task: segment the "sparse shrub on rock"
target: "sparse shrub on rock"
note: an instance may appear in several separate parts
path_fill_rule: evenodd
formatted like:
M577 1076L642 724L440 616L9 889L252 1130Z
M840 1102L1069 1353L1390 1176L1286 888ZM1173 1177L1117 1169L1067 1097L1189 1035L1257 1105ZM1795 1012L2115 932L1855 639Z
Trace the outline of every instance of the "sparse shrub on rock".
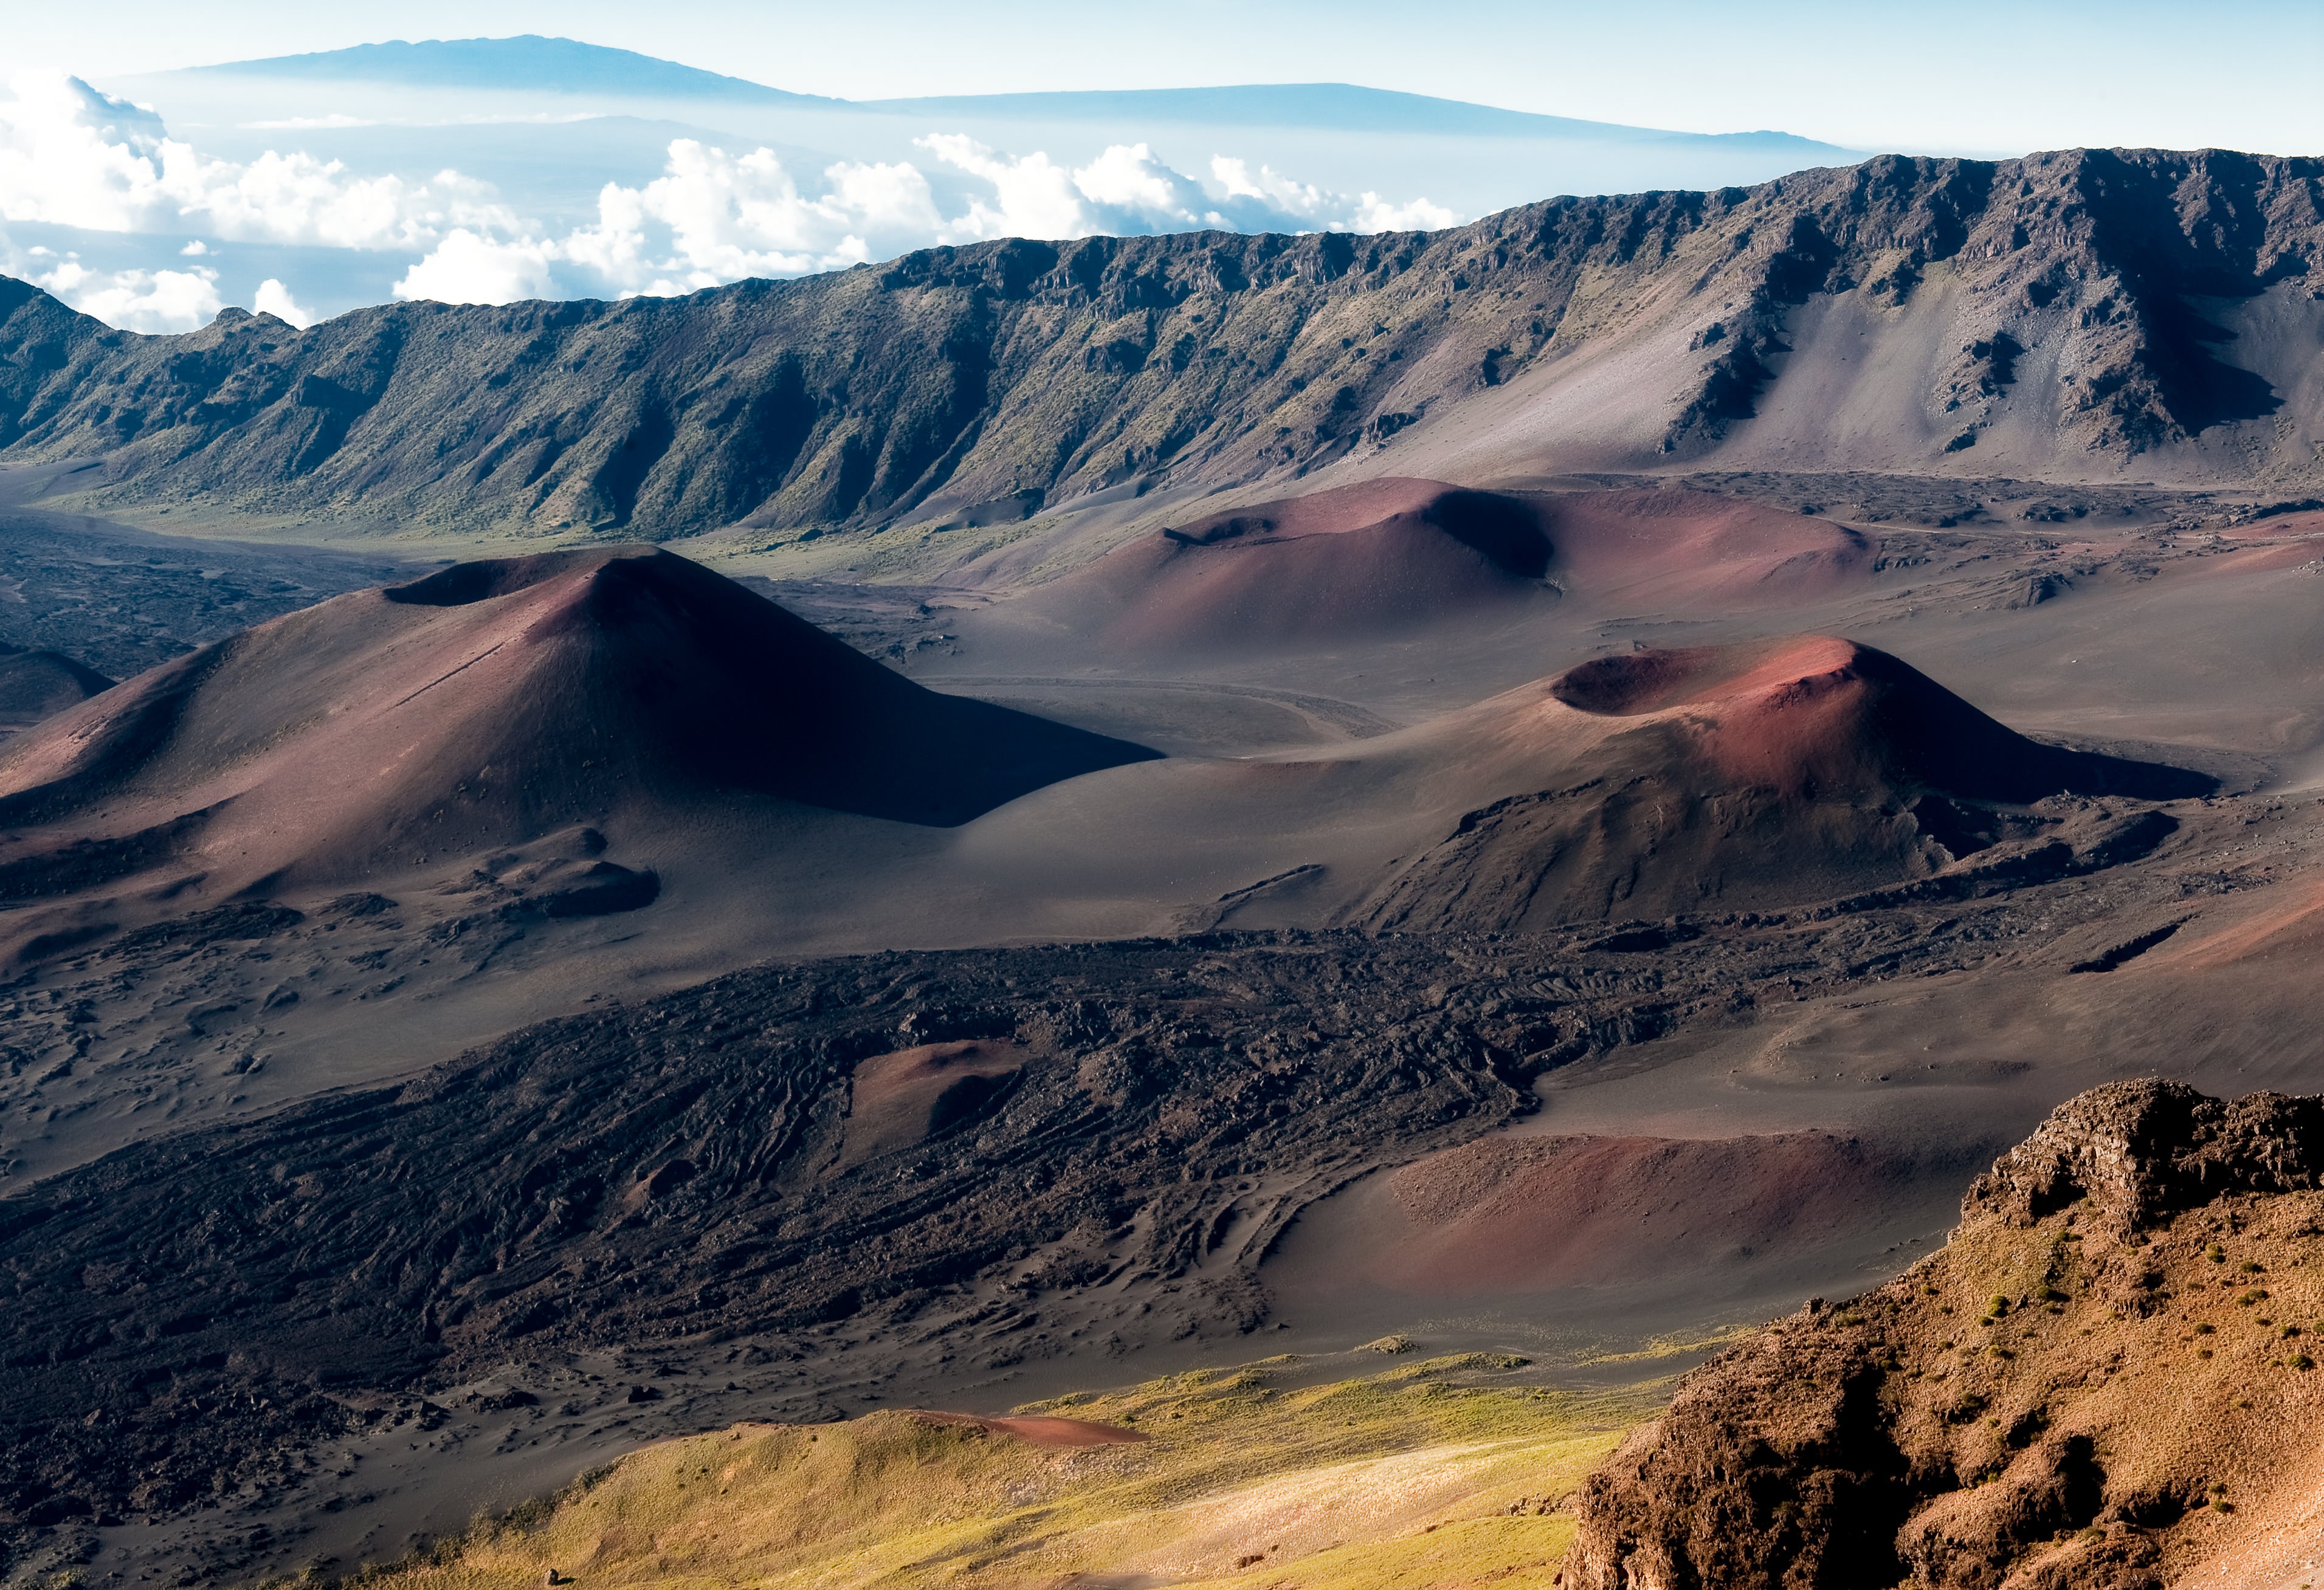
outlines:
M2108 1084L2070 1100L1974 1183L1947 1248L1843 1310L1817 1301L1694 1372L1661 1420L1637 1431L1583 1488L1567 1590L1845 1590L1904 1584L1925 1590L2157 1590L2202 1562L2232 1574L2295 1457L2310 1458L2324 1407L2308 1356L2282 1334L2281 1313L2312 1314L2324 1296L2324 1100L2263 1093L2223 1102L2172 1082ZM2271 1288L2229 1291L2218 1276L2235 1276L2267 1273ZM2266 1332L2254 1328L2261 1300L2279 1310Z

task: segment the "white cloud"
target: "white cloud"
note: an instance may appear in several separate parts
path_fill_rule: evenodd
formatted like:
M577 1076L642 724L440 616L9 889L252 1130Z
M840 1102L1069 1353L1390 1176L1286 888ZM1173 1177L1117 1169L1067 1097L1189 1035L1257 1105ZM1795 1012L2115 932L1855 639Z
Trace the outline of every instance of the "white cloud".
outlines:
M553 296L549 265L553 246L527 239L507 242L486 237L463 227L455 230L392 286L395 298L455 303L503 304L521 299Z
M1287 214L1309 217L1318 217L1333 197L1311 185L1303 185L1279 176L1264 165L1254 174L1242 158L1215 155L1210 163L1214 179L1229 198L1252 199Z
M916 141L939 161L993 186L993 200L972 196L968 210L937 229L936 241L951 243L1010 236L1062 239L1098 234L1145 234L1210 227L1243 231L1270 230L1368 232L1441 227L1457 223L1456 214L1423 198L1398 207L1369 191L1354 198L1288 179L1262 166L1255 173L1244 159L1222 156L1213 159L1211 190L1161 161L1146 143L1111 146L1087 165L1068 170L1040 152L1020 157L1001 154L963 134L936 134Z
M1095 230L1088 220L1082 195L1069 170L1056 165L1042 151L1025 157L1005 157L964 134L936 134L915 141L940 161L992 184L996 203L989 204L981 197L972 198L970 210L937 231L936 241L953 243L1010 235L1050 239L1079 237Z
M693 139L670 142L662 174L641 187L605 184L595 223L546 236L503 205L491 185L447 169L421 182L396 176L364 177L301 152L268 152L245 163L209 158L169 133L158 115L58 72L22 72L0 87L0 220L165 236L186 259L209 256L214 239L392 252L413 261L392 289L395 298L493 303L585 292L677 294L753 276L791 277L890 257L927 245L1010 236L1057 239L1196 229L1366 231L1445 226L1459 217L1422 198L1399 205L1370 191L1351 198L1229 156L1213 158L1206 182L1174 170L1145 142L1112 145L1082 166L999 151L960 133L933 133L917 142L934 161L967 179L964 209L946 215L919 165L838 161L804 182L768 147L738 155ZM184 329L216 315L217 274L200 266L96 273L71 259L40 280L78 308L130 329ZM301 326L313 321L281 280L270 279L258 291L258 306ZM348 116L282 127L355 125Z
M269 278L262 282L257 290L252 307L256 313L272 315L302 330L313 324L317 317L299 305L287 287L278 279Z
M911 165L835 164L825 172L826 192L806 198L772 151L763 148L739 158L689 139L671 142L664 175L637 192L610 186L601 197L599 234L624 231L636 238L623 245L641 258L646 248L642 230L650 221L669 228L669 253L657 267L656 290L690 290L752 275L791 275L852 265L870 258L874 237L887 249L902 238L927 238L939 220L925 178Z
M1197 183L1157 160L1148 144L1111 145L1085 167L1060 167L1042 152L1021 157L1004 155L963 134L936 134L915 141L941 161L993 185L994 202L972 196L969 210L937 230L936 241L953 243L1008 236L1065 240L1103 233L1137 234L1231 225Z
M1460 220L1456 212L1420 198L1400 207L1389 204L1374 192L1365 191L1350 212L1343 224L1332 229L1364 233L1438 230L1454 225Z
M414 248L437 239L445 226L508 230L520 225L514 214L493 201L490 187L445 170L425 185L409 188L400 177L348 179L340 162L321 162L302 152L286 156L270 151L244 168L208 161L198 207L222 236L363 249ZM198 213L189 205L180 215Z
M545 273L549 261L568 262L619 293L679 294L750 276L790 276L844 267L926 245L943 225L925 177L911 164L838 163L825 169L822 195L807 196L773 152L763 148L740 157L689 139L671 142L664 174L641 189L608 183L599 195L598 221L561 239L506 245L537 251Z
M32 277L32 281L78 310L121 329L149 333L183 332L208 324L223 308L215 271L200 267L191 271L126 270L115 272L93 271L69 255L50 271Z
M646 215L642 192L609 182L600 190L598 225L575 229L558 250L562 256L593 271L606 280L625 286L648 280L654 270L646 258Z
M1240 157L1215 156L1211 162L1213 179L1230 200L1252 201L1275 214L1330 230L1368 233L1386 231L1437 229L1458 224L1457 213L1420 198L1398 207L1369 190L1354 198L1287 179L1263 165L1255 173Z
M670 142L663 174L640 188L608 182L599 194L597 220L557 239L462 226L447 234L393 289L399 298L495 303L555 294L561 271L569 284L623 294L676 295L753 276L786 277L837 269L924 246L1009 236L1062 239L1102 234L1144 234L1196 228L1374 230L1448 225L1456 217L1423 198L1398 208L1369 193L1351 199L1222 156L1212 163L1216 194L1161 161L1146 143L1111 146L1080 168L1059 165L1045 152L1008 155L961 134L931 134L917 142L937 161L989 186L990 194L971 194L964 212L948 218L938 209L927 178L912 163L836 163L824 170L820 193L808 193L772 151L763 147L740 156L689 138Z
M1156 226L1196 225L1219 220L1200 187L1155 158L1148 143L1110 146L1096 160L1074 171L1074 185L1087 200L1104 210L1134 216Z
M171 136L152 110L101 94L78 79L57 72L32 71L12 76L0 100L0 219L48 223L109 232L173 231L191 225L229 239L372 249L422 248L453 226L514 229L518 223L488 186L447 171L418 186L398 177L353 178L340 162L270 151L247 164L211 159Z

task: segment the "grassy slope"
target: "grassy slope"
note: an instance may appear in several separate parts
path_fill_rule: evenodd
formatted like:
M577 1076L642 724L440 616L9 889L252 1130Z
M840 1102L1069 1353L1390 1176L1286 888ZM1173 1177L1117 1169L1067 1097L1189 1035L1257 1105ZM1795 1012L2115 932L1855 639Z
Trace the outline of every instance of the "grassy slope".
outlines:
M420 1562L375 1575L375 1588L447 1590L541 1585L551 1569L581 1585L950 1586L1046 1585L1079 1572L1222 1586L1277 1585L1294 1563L1300 1590L1548 1584L1572 1531L1555 1504L1606 1453L1643 1405L1585 1401L1542 1388L1473 1383L1512 1362L1471 1356L1423 1362L1334 1385L1287 1388L1293 1360L1172 1376L1117 1393L1070 1396L1024 1410L1130 1427L1149 1435L1146 1443L1064 1451L890 1411L823 1427L751 1425L658 1445L634 1454L530 1514L484 1528Z

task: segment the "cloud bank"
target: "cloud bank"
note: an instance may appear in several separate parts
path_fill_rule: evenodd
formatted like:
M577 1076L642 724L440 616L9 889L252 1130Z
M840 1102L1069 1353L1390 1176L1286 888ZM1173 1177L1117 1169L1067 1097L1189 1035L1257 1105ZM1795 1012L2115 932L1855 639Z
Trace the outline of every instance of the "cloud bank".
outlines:
M110 272L94 271L71 256L59 260L43 271L36 267L47 262L48 250L37 250L30 256L35 266L28 280L81 311L120 329L149 333L180 331L208 323L224 306L215 271L198 267L190 271L131 269Z
M600 193L597 222L557 238L456 231L395 285L399 298L495 303L554 294L558 284L622 294L677 294L752 276L790 276L844 268L922 247L1017 236L1052 240L1214 228L1233 231L1402 230L1450 226L1460 217L1424 198L1398 207L1369 192L1353 198L1299 184L1229 156L1213 159L1209 186L1165 165L1146 143L1112 146L1080 168L1057 163L1044 152L1008 155L961 134L932 134L915 141L935 164L982 182L991 192L971 194L964 212L944 215L926 174L914 164L834 163L821 173L820 192L808 193L769 148L739 156L690 139L671 142L663 175L639 189L609 183Z
M448 168L422 181L352 173L340 162L271 151L246 163L209 158L170 134L157 115L58 72L16 74L0 95L0 220L169 238L168 253L194 261L218 255L212 243L286 244L401 254L412 261L392 288L398 299L487 303L584 295L674 295L750 277L788 277L845 267L927 246L1013 236L1056 239L1201 229L1379 231L1447 226L1461 217L1421 198L1404 204L1329 192L1223 154L1212 159L1205 181L1171 168L1145 143L1111 146L1084 166L1001 152L958 133L933 133L915 142L927 164L839 162L801 179L767 147L737 154L689 138L670 142L662 174L641 187L605 184L593 222L558 234L514 213L490 184ZM127 330L183 330L208 322L226 301L213 264L98 271L72 256L14 252L0 233L0 262L83 311ZM253 289L254 307L300 326L313 320L279 278ZM957 214L939 204L928 171L943 173Z
M76 78L46 71L13 75L0 101L0 220L48 223L111 232L195 232L220 239L370 249L413 248L431 244L448 225L516 227L519 218L495 201L489 187L447 170L429 183L413 185L398 177L355 178L339 162L271 152L246 164L203 157L191 145L170 137L154 112L98 92Z

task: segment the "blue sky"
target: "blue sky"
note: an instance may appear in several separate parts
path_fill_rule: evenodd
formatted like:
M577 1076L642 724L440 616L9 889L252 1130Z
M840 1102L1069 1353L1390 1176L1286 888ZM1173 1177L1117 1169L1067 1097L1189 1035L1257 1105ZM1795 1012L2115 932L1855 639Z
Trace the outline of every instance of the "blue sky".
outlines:
M536 32L588 39L791 88L851 97L1288 80L1345 80L1563 115L1703 132L1777 127L1853 147L1988 153L2095 142L2236 147L2272 152L2324 152L2324 4L2319 1L1960 0L1941 6L1794 0L1753 5L1684 0L1535 4L1501 0L1181 0L1167 7L1028 0L968 7L952 0L881 0L849 5L708 0L658 7L600 0L313 5L310 0L112 0L104 5L14 7L10 50L17 64L51 64L92 78L377 41Z

